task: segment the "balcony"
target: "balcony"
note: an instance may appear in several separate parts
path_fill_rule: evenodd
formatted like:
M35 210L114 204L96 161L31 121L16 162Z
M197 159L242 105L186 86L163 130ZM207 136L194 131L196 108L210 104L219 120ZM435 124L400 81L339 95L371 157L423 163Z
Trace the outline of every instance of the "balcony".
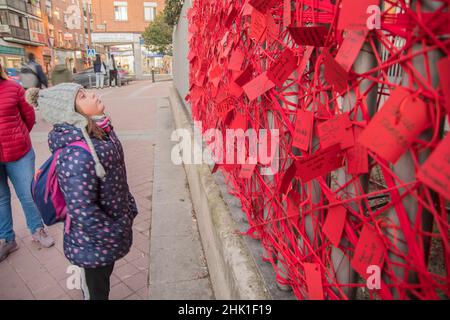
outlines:
M38 6L27 3L23 0L0 0L0 6L9 8L14 9L23 13L27 13L34 16L41 18L42 16L41 10Z
M11 33L10 33L13 38L15 38L23 40L30 41L30 33L28 29L18 27L10 25L10 29Z

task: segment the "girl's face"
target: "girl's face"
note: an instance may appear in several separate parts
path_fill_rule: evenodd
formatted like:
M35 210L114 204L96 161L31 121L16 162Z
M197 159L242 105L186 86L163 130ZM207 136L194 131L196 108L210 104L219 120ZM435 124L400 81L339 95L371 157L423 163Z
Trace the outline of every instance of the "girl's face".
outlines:
M90 93L82 89L78 91L75 102L77 111L82 113L89 117L103 115L104 113L105 107L97 95L93 92Z

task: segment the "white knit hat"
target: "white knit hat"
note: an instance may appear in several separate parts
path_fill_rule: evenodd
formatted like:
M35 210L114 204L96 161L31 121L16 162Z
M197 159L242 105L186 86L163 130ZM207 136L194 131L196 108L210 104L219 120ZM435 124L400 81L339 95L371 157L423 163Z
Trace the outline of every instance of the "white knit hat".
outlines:
M26 91L26 99L29 104L39 107L40 112L45 120L53 125L58 124L67 123L81 129L83 136L91 151L95 164L96 175L100 178L105 177L105 171L98 157L91 139L87 131L88 120L82 115L75 111L75 102L78 91L84 87L74 83L62 83L47 89L30 88Z

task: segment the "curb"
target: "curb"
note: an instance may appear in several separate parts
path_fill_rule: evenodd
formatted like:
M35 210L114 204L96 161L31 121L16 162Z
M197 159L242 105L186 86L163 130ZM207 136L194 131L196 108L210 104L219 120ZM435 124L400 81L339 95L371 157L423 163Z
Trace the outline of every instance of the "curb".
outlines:
M214 180L210 169L207 164L196 165L192 164L183 164L187 176L192 202L196 213L201 239L205 254L213 288L216 299L251 300L270 300L269 292L253 258L244 241L243 236L238 233L238 228L234 222L229 209L223 198L219 187ZM188 112L181 102L176 89L172 86L169 91L170 105L176 128L189 130L193 139L193 130L188 116Z

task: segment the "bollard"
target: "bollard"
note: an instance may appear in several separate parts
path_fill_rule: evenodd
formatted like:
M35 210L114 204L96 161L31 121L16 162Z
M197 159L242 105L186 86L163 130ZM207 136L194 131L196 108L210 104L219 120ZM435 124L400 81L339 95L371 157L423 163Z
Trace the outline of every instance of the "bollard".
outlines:
M91 76L92 75L88 74L89 83L89 87L91 90L92 87Z
M152 81L154 84L155 80L155 72L153 66L151 71L152 77Z

